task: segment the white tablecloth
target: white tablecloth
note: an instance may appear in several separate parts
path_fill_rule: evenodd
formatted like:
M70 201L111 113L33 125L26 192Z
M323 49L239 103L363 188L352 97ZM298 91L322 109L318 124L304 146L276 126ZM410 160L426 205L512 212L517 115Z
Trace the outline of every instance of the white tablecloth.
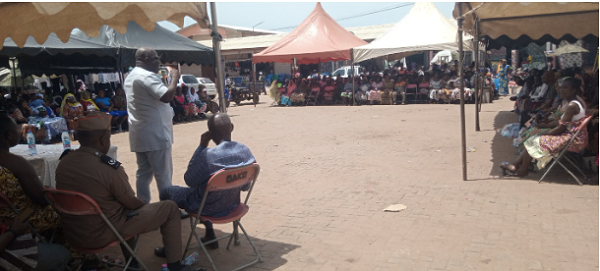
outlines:
M21 156L28 160L33 166L38 176L43 182L44 186L55 188L55 174L59 161L60 156L63 152L63 145L36 145L37 154L33 155L29 155L28 145L24 144L20 144L9 149L11 153ZM111 146L107 154L109 156L118 160L117 153L117 146ZM72 150L77 150L80 146L78 145L71 145Z

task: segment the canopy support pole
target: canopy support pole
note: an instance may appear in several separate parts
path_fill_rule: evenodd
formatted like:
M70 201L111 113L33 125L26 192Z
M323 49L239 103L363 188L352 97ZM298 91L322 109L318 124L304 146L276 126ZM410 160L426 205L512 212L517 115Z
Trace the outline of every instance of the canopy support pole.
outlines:
M465 120L464 97L464 86L463 59L464 54L463 47L463 27L462 8L462 4L458 4L458 11L459 17L457 21L458 27L458 39L459 59L459 63L460 85L459 83L460 91L460 104L461 136L462 158L462 173L463 181L467 181L467 168L466 145L466 137Z
M16 100L17 96L17 86L16 75L15 58L11 58L12 63L12 67L13 73L12 75L14 84L13 89L13 94L11 94L11 98L14 100Z
M351 57L351 69L352 87L352 96L353 106L356 106L355 91L355 86L354 73L355 75L354 68L354 60L353 49L350 49Z
M475 25L475 35L474 44L475 48L474 52L475 70L475 89L474 93L475 103L475 130L480 131L479 108L479 97L480 85L479 60L479 24L476 18Z
M219 94L219 98L220 112L225 114L227 111L224 90L224 85L223 68L220 42L222 39L218 31L218 26L216 9L216 5L215 1L210 3L212 25L211 23L213 43L213 48L215 55L215 67L217 78L216 86Z
M256 64L254 63L252 63L252 71L253 91L253 95L260 95L260 91L257 87L257 77ZM256 107L256 103L254 103L254 107Z

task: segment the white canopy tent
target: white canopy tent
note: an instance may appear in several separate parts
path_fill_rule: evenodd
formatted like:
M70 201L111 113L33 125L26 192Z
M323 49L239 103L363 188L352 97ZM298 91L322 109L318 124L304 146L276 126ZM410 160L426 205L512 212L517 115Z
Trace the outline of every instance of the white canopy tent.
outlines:
M449 50L458 51L457 38L457 24L455 20L444 16L431 2L416 2L410 12L397 23L385 34L366 45L354 48L354 63L382 56L387 56L391 60L397 59L425 51L436 50ZM472 37L465 35L463 41L465 50L473 50Z

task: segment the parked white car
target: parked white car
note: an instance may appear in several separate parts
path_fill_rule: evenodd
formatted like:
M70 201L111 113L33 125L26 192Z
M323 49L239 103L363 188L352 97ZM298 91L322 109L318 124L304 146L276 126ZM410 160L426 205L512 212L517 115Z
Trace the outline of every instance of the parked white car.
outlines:
M190 74L182 74L178 82L178 84L179 86L184 85L188 87L189 88L193 87L196 89L198 89L199 84L200 84L198 80L194 75Z
M215 83L210 79L209 78L201 77L197 77L196 79L198 80L200 84L201 84L205 86L204 92L205 90L207 94L210 98L210 99L214 99L217 95L218 92L217 91Z
M336 80L338 76L344 78L348 78L351 73L351 66L343 66L336 70L332 73L332 79ZM360 72L360 66L354 66L354 72L355 76L359 76Z

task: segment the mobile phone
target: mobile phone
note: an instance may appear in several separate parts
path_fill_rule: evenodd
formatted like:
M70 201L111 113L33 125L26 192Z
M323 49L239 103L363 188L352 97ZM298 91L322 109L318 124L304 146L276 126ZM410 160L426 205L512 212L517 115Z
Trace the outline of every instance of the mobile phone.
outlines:
M22 210L18 217L19 221L22 223L24 223L28 221L28 220L34 212L35 210L31 208L27 208L23 210Z

